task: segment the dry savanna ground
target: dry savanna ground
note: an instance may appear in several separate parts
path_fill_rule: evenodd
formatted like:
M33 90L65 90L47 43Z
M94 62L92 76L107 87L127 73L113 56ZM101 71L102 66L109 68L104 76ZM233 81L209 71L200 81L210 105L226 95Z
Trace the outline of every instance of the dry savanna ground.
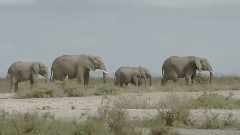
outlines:
M123 88L120 88L113 85L113 79L109 78L106 84L102 84L102 80L97 78L90 80L90 85L85 89L74 80L70 80L63 82L59 81L44 83L41 81L35 86L30 86L28 82L19 83L19 93L8 93L9 89L9 81L5 78L0 78L0 135L15 134L62 135L68 134L81 135L89 134L94 135L137 135L141 134L158 135L179 135L177 134L190 135L206 134L213 135L240 135L240 77L215 77L212 84L208 83L209 77L199 74L197 80L197 85L190 86L186 86L183 79L179 80L177 84L170 82L163 88L160 84L161 78L153 78L153 84L151 87L147 86L135 87L131 85Z

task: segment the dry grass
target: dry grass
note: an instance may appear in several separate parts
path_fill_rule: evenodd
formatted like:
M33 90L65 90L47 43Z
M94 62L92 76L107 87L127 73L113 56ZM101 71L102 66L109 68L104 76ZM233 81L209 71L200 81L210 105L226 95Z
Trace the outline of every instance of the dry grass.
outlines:
M121 89L121 92L128 93L135 93L148 92L152 92L169 91L167 92L176 91L187 91L185 92L192 91L204 91L225 90L240 90L240 77L229 76L225 77L213 77L213 81L210 85L208 82L210 77L199 74L197 78L197 85L186 86L186 84L185 79L179 79L177 83L175 84L174 85L173 81L168 81L167 85L163 87L161 85L161 78L157 77L156 79L156 77L152 79L152 85L151 87L142 85L144 86L137 87L130 85ZM87 86L88 91L90 91L94 89L100 85L102 85L102 78L91 78L90 81L88 88ZM1 93L5 93L9 91L9 80L6 78L0 78L0 91ZM23 82L19 83L19 91L26 91L31 90L31 87L28 80L27 82ZM107 81L106 85L112 87L113 83L114 80L111 78L107 78ZM72 80L68 80L74 82L74 88L77 83L76 79ZM44 81L43 80L39 80L38 85L44 83Z

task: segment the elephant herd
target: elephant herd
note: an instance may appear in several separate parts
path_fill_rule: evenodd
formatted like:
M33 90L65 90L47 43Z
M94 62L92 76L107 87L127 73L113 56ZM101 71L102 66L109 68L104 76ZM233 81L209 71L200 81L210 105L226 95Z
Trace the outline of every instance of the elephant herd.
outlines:
M64 55L56 58L53 62L51 68L51 74L50 81L58 80L63 81L69 79L77 78L79 83L84 85L88 85L90 76L89 75L90 70L94 71L99 68L103 73L103 83L106 83L106 76L109 72L106 71L106 68L102 60L99 56L81 55ZM203 71L201 70L206 70L210 72L210 82L212 81L212 77L213 73L211 66L207 59L203 59L198 57L191 56L183 57L173 56L166 59L162 67L162 73L163 77L161 82L162 86L166 84L168 80L172 80L176 82L178 78L185 78L188 85L192 83L195 84L196 82L196 70ZM14 63L9 67L8 72L8 76L10 79L10 92L18 91L18 83L29 80L32 85L38 81L38 75L44 76L46 83L48 80L48 70L47 66L39 62L23 62L19 61ZM149 80L150 87L152 83L152 78L150 73L148 69L138 66L140 67L120 67L115 73L114 84L118 86L123 87L124 84L127 85L130 83L136 86L139 86L143 84L147 85L147 80Z

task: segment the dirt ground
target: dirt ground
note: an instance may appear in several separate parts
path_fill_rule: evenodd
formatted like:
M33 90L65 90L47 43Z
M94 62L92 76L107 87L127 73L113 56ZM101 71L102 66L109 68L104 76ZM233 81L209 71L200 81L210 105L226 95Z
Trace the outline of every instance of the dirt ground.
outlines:
M71 121L81 121L85 120L88 116L92 116L97 114L99 106L100 107L109 100L113 100L122 97L137 97L141 99L145 99L152 103L156 103L160 100L165 99L170 94L175 94L180 96L189 97L196 97L202 94L202 92L170 92L172 93L166 92L157 92L155 93L137 93L125 94L118 96L111 96L107 99L101 96L81 97L74 97L52 98L41 98L21 99L17 99L11 98L15 95L9 93L5 94L0 94L0 110L4 110L10 113L34 113L36 112L41 114L48 113L54 115L56 119ZM184 135L240 135L240 130L223 130L189 129L173 129ZM129 119L150 119L157 115L158 111L154 109L126 109L129 115ZM240 109L228 110L212 109L207 111L210 113L219 113L220 118L224 119L229 113L233 113L233 118L240 122ZM204 121L204 110L197 109L199 110L190 110L190 118L192 122L199 124ZM231 91L234 96L232 97L240 99L240 91L234 91L227 90L223 91L217 91L213 92L226 96L228 96Z

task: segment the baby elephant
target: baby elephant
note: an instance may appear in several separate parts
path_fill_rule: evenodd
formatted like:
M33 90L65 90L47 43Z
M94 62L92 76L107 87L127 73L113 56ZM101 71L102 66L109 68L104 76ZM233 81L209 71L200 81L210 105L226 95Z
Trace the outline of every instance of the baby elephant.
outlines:
M10 79L10 92L13 92L15 85L15 91L18 91L18 82L22 82L25 81L30 80L31 85L37 82L38 80L38 74L44 77L46 82L47 82L48 74L48 67L43 64L39 62L24 62L18 61L20 62L16 62L11 65L8 70L8 75Z
M140 86L142 83L142 79L144 79L145 80L145 84L146 86L146 79L150 79L150 87L151 85L151 76L148 70L147 69L140 66L138 67L120 67L115 73L115 85L123 87L123 84L128 85L128 83L130 83L136 86Z

